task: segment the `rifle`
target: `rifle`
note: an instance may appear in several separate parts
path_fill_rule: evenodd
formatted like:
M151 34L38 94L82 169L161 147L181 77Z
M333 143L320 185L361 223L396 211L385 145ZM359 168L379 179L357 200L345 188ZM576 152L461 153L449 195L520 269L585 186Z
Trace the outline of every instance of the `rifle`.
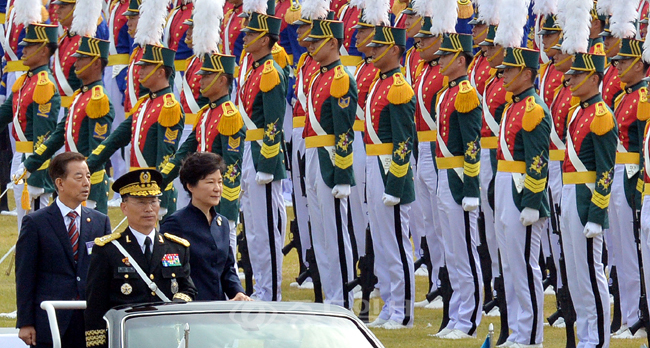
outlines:
M378 281L378 280L374 273L374 250L372 242L372 238L369 226L366 229L366 236L365 255L360 257L359 256L358 267L360 271L359 276L346 284L345 291L348 292L358 285L360 285L362 289L362 295L361 308L358 317L361 320L365 323L369 322L370 299L370 295Z
M284 256L285 256L291 252L291 250L296 249L298 257L299 265L299 275L306 271L307 268L304 262L302 252L302 248L297 218L296 216L290 223L290 242L282 248L282 252ZM295 193L292 193L293 206L296 207ZM295 208L294 210L294 217L295 215Z
M492 279L493 275L491 270L492 262L487 241L484 212L480 211L478 218L478 228L480 243L477 247L484 286L484 302L486 305L482 308L487 314L492 308L486 308L488 303L493 302Z
M640 279L641 295L639 299L639 319L636 323L629 327L630 332L634 335L639 329L644 328L648 329L649 318L648 307L646 298L647 296L645 289L645 278L644 278L641 246L640 233L640 211L637 211L633 199L633 224L634 236L637 249L637 255L639 267Z
M496 306L498 306L500 313L500 334L496 344L498 346L506 342L509 335L508 315L507 311L507 307L505 293L505 286L504 282L503 275L498 275L500 276L495 277L494 283L494 287L496 292L496 299L495 297ZM499 260L500 268L501 270L501 261L499 255Z
M622 315L620 299L620 293L618 281L617 271L617 267L613 264L610 269L610 273L608 285L609 291L613 297L614 301L611 326L611 333L615 333L621 328L622 322Z
M243 212L240 212L241 232L237 236L237 246L239 251L239 255L238 266L242 268L244 272L245 278L245 285L246 293L249 297L253 292L253 273L252 266L250 260L249 252L247 244L246 231L244 217Z
M426 237L422 236L421 241L420 247L422 250L422 255L419 259L414 262L414 270L417 271L422 265L426 265L428 271L429 285L429 291L431 291L433 286L433 281L431 272L432 266L429 247L427 242Z
M449 306L451 297L453 293L453 290L450 283L449 274L446 266L440 267L439 274L440 286L438 289L443 301L443 317L439 331L439 332L443 330L448 324L450 319L449 314ZM427 295L427 300L429 299L429 295ZM435 298L434 296L430 302Z
M306 250L306 261L309 265L304 272L301 273L296 279L297 282L302 285L307 278L311 277L314 287L315 303L323 303L322 285L315 255L313 247L313 240L311 228L311 224L308 222L309 230L310 240L312 240L312 247Z

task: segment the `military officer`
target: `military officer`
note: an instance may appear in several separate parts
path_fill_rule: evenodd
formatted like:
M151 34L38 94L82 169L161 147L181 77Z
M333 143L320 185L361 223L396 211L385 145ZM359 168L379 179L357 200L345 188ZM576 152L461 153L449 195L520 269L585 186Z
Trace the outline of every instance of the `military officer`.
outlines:
M380 293L384 304L378 318L367 326L394 329L412 327L414 318L415 282L412 245L409 239L409 224L411 203L415 200L413 174L410 163L415 135L414 115L415 111L415 100L414 93L401 71L400 61L406 46L406 30L385 25L388 21L381 16L388 11L379 6L366 9L368 22L375 25L375 32L372 40L368 45L371 49L372 62L379 72L379 76L372 85L366 99L365 113L366 175L366 185L369 219L375 256L375 267Z
M246 33L244 39L245 48L249 55L250 66L244 63L240 66L242 77L237 97L238 107L247 129L242 167L242 196L241 203L247 225L247 234L252 265L256 282L253 297L266 301L281 301L282 262L283 258L282 249L284 242L286 215L281 182L286 176L282 143L286 99L287 79L280 65L273 60L272 50L278 39L281 22L279 18L259 12L251 12L249 24L241 31Z
M160 206L162 176L159 172L149 169L140 169L128 173L116 180L111 187L122 196L121 210L128 220L128 227L122 232L117 232L95 239L92 258L90 262L86 289L85 332L87 347L107 347L106 323L103 319L104 314L111 308L119 305L151 302L192 301L196 295L196 289L190 277L189 248L189 241L168 233L161 234L156 228Z
M169 84L169 79L173 71L175 52L167 48L151 44L147 44L143 49L144 53L138 64L141 68L140 83L150 90L149 94L139 100L134 112L108 137L92 152L88 159L89 169L94 173L98 171L115 151L131 143L132 147L130 160L132 169L147 168L156 168L162 170L178 147L180 135L184 124L184 115L180 105L176 100ZM176 206L176 191L171 184L163 189L159 218L163 218L166 214L175 212Z
M84 35L75 54L75 74L81 81L82 87L73 94L74 98L70 110L64 119L59 122L56 129L48 139L36 149L35 154L26 159L23 166L28 173L33 173L61 147L65 145L65 151L78 152L88 157L97 146L110 135L111 127L114 116L114 109L111 101L106 93L102 79L103 69L108 62L109 42ZM85 206L107 214L108 188L108 177L105 170L99 170L90 177L91 189Z
M523 345L541 345L543 338L543 306L544 298L542 282L542 275L539 265L542 233L546 226L546 218L549 214L548 197L546 192L549 139L551 124L551 115L542 98L535 92L534 83L539 65L539 51L508 47L503 62L498 68L504 69L504 89L513 94L512 101L507 104L502 116L497 154L498 162L495 185L501 189L495 190L495 228L503 262L503 273L508 309L508 323L512 333L507 341Z
M481 321L482 295L482 276L476 247L478 242L477 220L479 201L480 144L481 110L479 95L468 79L467 73L472 55L472 36L465 34L448 34L444 38L439 51L440 73L449 79L448 88L441 90L438 94L436 103L438 132L436 146L436 160L438 171L438 207L446 250L445 257L449 272L451 286L454 290L450 302L450 320L446 327L438 333L437 337L453 339L475 337L477 328ZM474 62L486 61L485 56Z
M14 160L16 168L40 146L51 134L55 130L61 101L51 71L48 66L50 58L55 52L57 44L57 26L42 24L31 24L27 27L25 36L20 44L23 48L22 62L30 69L27 73L18 78L11 88L12 93L0 107L0 127L3 128L13 121L12 135L16 142L16 152L23 154L19 157L14 155ZM18 228L20 229L23 216L31 209L48 206L50 196L54 189L53 185L47 173L48 161L42 166L36 169L26 181L26 185L20 182L14 186L14 194L18 215ZM17 180L25 179L18 176Z
M640 277L635 238L635 221L637 212L641 204L641 200L636 188L639 175L641 142L645 123L637 118L639 104L642 98L647 98L647 84L643 79L648 66L640 59L643 51L643 41L634 39L622 38L621 46L618 54L612 58L612 63L618 72L620 81L626 86L615 102L614 114L619 128L619 140L617 148L609 212L610 226L610 238L611 242L608 246L608 251L614 251L620 296L622 318L621 327L634 325L639 319L637 298L641 297L640 290ZM632 336L631 332L622 331L615 338Z

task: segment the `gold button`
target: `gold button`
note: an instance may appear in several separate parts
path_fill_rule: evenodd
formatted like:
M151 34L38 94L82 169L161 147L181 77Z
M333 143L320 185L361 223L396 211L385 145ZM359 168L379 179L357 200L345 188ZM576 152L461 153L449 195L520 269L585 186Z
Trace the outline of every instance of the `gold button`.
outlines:
M156 293L152 291L151 294L151 296L156 296Z
M172 273L171 275L172 277L176 277L175 273Z
M152 273L150 276L151 281L152 280L154 280L154 276Z
M124 276L125 279L128 279L129 277L128 273L127 275L126 273Z

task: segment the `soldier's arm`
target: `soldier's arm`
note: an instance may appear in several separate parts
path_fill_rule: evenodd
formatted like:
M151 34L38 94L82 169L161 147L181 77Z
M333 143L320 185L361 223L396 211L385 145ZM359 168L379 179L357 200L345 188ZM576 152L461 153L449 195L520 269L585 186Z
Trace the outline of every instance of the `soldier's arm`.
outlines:
M219 212L230 220L235 220L239 212L238 205L241 189L241 179L243 156L243 147L245 136L245 131L243 127L235 134L230 136L220 134L218 139L213 146L213 152L221 154L224 160L226 168L225 173L222 173L223 179L223 183L222 200L219 206Z
M354 134L353 125L356 118L357 94L357 87L354 78L348 74L342 65L336 67L335 75L330 90L331 110L333 118L333 124L335 140L334 184L344 184L355 185L353 165L353 148Z
M196 139L196 127L193 130L185 141L179 148L177 152L170 158L167 164L162 168L161 172L163 176L163 186L165 187L176 178L179 174L180 167L182 162L185 158L191 154L196 152L198 147L198 142Z
M28 109L32 116L32 127L33 151L35 152L42 143L44 143L57 127L58 116L61 103L61 99L59 94L55 93L48 101L40 104L33 102ZM29 178L27 181L30 186L40 187L42 184L42 180L35 176ZM44 170L48 168L36 168L40 170Z
M455 102L455 107L457 111L464 154L463 197L479 197L480 147L480 132L482 124L482 111L476 90L470 86L468 81L462 81L459 89L459 93Z
M109 100L108 95L104 94L103 86L95 86L94 89L101 89L101 95L96 95L93 89L93 96L86 109L86 112L88 116L88 129L89 139L88 137L89 148L92 153L100 144L110 136L112 125L115 115L115 111L112 102Z
M283 124L286 102L286 85L284 73L276 68L270 60L265 65L260 84L262 93L264 120L264 130L263 143L260 152L260 157L258 162L257 171L270 174L273 174L278 165L278 161L282 161L281 149L283 136L282 134Z
M184 125L184 114L178 102L174 101L177 105L173 107L175 115L167 119L163 115L163 111L161 111L158 124L156 125L158 134L157 140L156 162L149 165L155 164L158 170L162 171L178 148Z
M545 189L547 185L549 153L550 131L551 116L549 112L540 105L536 104L535 108L524 115L522 123L523 127L522 136L524 144L526 171L523 194L521 206L537 210L541 210L544 197L546 193Z
M4 102L0 106L0 132L4 130L7 125L12 122L13 118L13 109L12 105L13 99L13 94L10 94Z
M89 270L87 277L86 292L86 309L84 313L86 343L87 347L101 346L105 347L107 343L106 323L103 319L104 314L110 309L110 297L112 272L107 251L111 246L101 246L95 245L93 248L93 253L90 259Z
M388 98L390 102L388 109L390 119L393 145L391 165L387 174L385 193L397 197L402 197L403 189L407 175L410 169L410 160L413 147L413 142L415 135L415 123L414 119L415 109L415 98L414 93L410 86L405 82L404 77L400 74L395 74L395 81L388 94ZM392 98L392 90L397 89L403 89L401 93L394 93L400 97L396 98Z
M122 122L114 132L97 146L92 152L87 161L90 172L93 173L101 169L114 152L130 143L132 134L131 130L132 124L132 114Z
M66 116L57 125L55 130L44 143L38 146L33 154L30 156L23 162L25 167L28 172L32 173L38 170L43 164L45 162L54 155L54 153L64 145Z
M596 182L589 207L588 216L587 221L599 224L604 227L604 223L607 216L611 190L611 185L614 174L614 169L616 150L618 139L618 131L612 113L608 111L605 115L595 115L591 125L591 134L596 160Z

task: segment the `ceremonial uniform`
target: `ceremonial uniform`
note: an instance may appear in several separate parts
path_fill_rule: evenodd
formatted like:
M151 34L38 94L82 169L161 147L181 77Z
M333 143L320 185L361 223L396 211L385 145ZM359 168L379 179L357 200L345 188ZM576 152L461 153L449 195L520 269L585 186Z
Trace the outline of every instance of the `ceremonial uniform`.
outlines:
M228 55L233 55L237 57L241 57L243 48L243 35L240 35L245 19L238 17L242 12L242 4L234 7L226 12L222 24L221 36L222 35L221 43L223 47L221 51Z
M468 78L473 88L474 87L478 94L480 99L482 100L485 87L487 80L490 75L490 68L489 63L483 52L479 51L474 57L468 68Z
M442 90L438 93L436 106L438 131L436 146L436 159L438 171L438 201L439 213L445 246L445 257L451 285L454 290L449 305L450 321L445 329L458 330L473 337L481 320L482 297L482 278L477 249L478 239L477 220L478 210L465 211L461 205L469 198L478 202L479 196L481 106L478 93L465 75L455 80L449 82L448 88ZM444 38L439 54L454 54L459 51L472 52L472 39L471 35L450 34ZM474 66L481 66L480 62L486 58L477 59ZM462 46L458 47L457 42L461 42Z
M366 99L365 113L366 175L366 185L369 219L375 256L375 269L379 284L380 294L384 304L378 318L385 321L393 322L406 327L412 326L414 317L414 306L415 284L413 264L413 251L409 236L409 224L411 204L415 199L413 173L410 164L411 153L413 149L415 101L413 90L406 82L399 68L388 71L381 72L379 78L372 85ZM405 30L377 25L371 45L391 44L405 46Z
M601 84L601 92L603 99L607 104L610 109L615 109L615 101L622 91L622 84L618 76L618 72L616 68L611 63L607 63L605 69L603 80Z
M142 47L136 44L133 49L129 58L129 63L127 67L126 84L126 89L124 102L125 118L131 116L135 111L134 109L139 99L149 93L148 89L140 84L139 79L140 65L137 65L143 55L144 51Z
M194 6L193 2L186 0L182 0L180 4L171 10L167 18L163 34L163 40L164 46L176 52L174 67L175 74L174 83L174 94L179 99L182 86L183 76L186 69L186 59L193 55L192 49L188 47L185 41L187 29L189 28L188 21L192 15L192 10ZM191 126L187 126L185 137L181 137L183 141L191 131Z
M646 95L645 99L640 100L637 110L637 118L642 122L646 122L642 132L642 158L641 162L642 168L639 183L643 185L641 189L642 191L642 205L640 219L640 230L639 234L640 240L640 247L642 255L642 264L646 265L650 265L650 173L650 133L648 129L649 122L647 122L650 117L650 105ZM644 279L650 279L650 267L643 267L643 275ZM646 294L650 292L650 282L644 282ZM646 296L646 300L650 305L650 300ZM645 81L649 79L646 76Z
M563 182L561 223L562 237L569 288L577 316L577 337L584 346L608 346L610 335L610 311L608 285L602 261L603 239L602 234L586 238L583 230L588 223L600 225L604 229L608 228L608 219L607 212L614 173L614 165L618 131L613 115L599 94L587 100L581 100L580 105L571 109L566 141L566 153L563 164ZM580 71L590 71L585 66L595 66L597 71L603 71L605 56L586 54L577 54L572 69L566 74L572 74L576 68Z
M562 82L563 73L562 73L556 69L553 60L550 60L546 63L541 65L540 69L539 78L539 94L543 99L545 105L551 105L555 96L555 92Z
M175 300L190 301L198 294L190 276L189 250L190 242L169 233L161 233L156 230L139 232L127 227L122 233L116 232L94 240L93 255L90 262L86 289L87 305L84 315L87 347L107 347L106 323L103 318L104 314L113 307L122 305ZM130 195L141 197L154 197L161 194L160 185L162 178L160 173L150 170L138 170L126 174L113 184L113 189L119 192L121 196Z
M55 130L61 101L52 73L46 64L32 69L18 79L11 88L12 92L0 108L0 127L4 127L13 121L12 135L16 142L16 153L21 153L20 157L14 156L14 164L16 168L40 146L51 134ZM18 213L18 227L20 231L22 218L28 210L48 206L50 194L55 190L47 172L48 161L34 171L27 180L27 189L22 182L14 186L14 196ZM29 26L20 45L30 45L56 42L56 27L38 24ZM32 200L38 200L33 205Z
M240 69L245 69L244 78L240 80L240 88L238 92L238 107L247 129L242 168L242 193L241 201L246 223L251 262L256 282L254 296L264 301L281 301L282 262L286 219L286 215L281 182L286 176L283 145L283 127L286 105L287 79L280 65L274 61L270 54L251 63L250 67L241 64ZM248 26L242 31L255 30L270 33L279 34L280 18L252 12Z
M344 23L344 33L343 44L340 50L342 64L350 69L351 69L361 63L363 57L357 48L356 35L356 31L360 26L364 26L364 22L361 18L362 13L361 9L355 6L351 6L349 1L340 7L337 18ZM369 24L365 23L366 27Z

